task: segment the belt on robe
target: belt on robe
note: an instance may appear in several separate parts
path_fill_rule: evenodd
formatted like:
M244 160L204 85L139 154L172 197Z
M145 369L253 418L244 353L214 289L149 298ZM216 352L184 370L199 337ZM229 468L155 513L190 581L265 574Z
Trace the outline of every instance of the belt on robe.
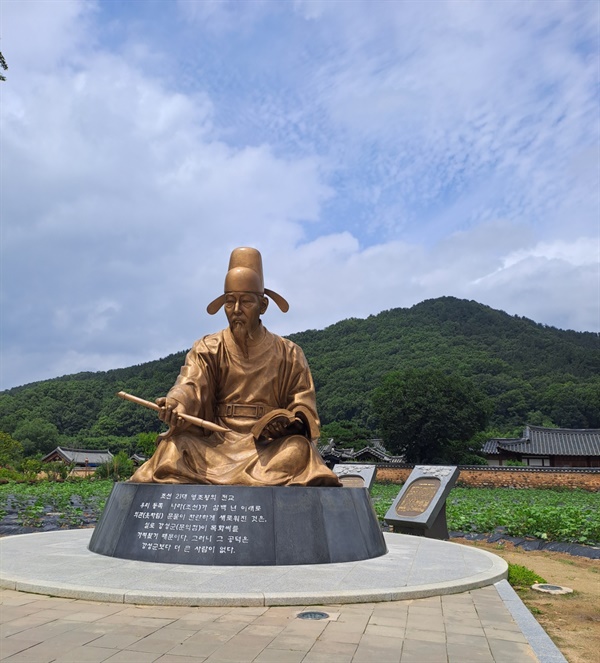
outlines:
M221 403L216 405L216 415L222 417L241 417L246 418L259 419L267 413L274 409L273 407L262 404L225 403Z

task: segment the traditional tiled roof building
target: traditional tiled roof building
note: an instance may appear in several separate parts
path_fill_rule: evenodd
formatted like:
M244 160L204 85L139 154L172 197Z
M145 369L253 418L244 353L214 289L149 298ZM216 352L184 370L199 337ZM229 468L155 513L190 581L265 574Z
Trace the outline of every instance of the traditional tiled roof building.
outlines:
M600 467L600 429L573 429L549 428L526 425L522 438L496 438L488 440L484 445L482 450L490 465L504 465L507 461L516 460L524 462L529 466L546 467Z
M332 468L335 464L342 463L373 463L396 464L404 464L404 459L400 456L392 456L385 448L381 439L375 439L369 440L369 446L356 450L349 448L336 448L333 437L324 443L318 445L319 452L328 466Z
M41 462L62 461L68 464L73 464L77 467L97 467L102 464L113 460L113 455L108 449L104 450L96 450L72 449L59 446L43 458Z

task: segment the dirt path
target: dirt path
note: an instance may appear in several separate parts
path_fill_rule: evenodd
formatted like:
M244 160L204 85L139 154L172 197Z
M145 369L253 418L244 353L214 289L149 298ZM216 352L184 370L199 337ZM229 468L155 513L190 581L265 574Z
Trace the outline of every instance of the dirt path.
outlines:
M500 556L510 563L519 564L530 569L542 577L549 583L570 587L574 590L573 594L563 595L554 595L544 594L528 589L518 589L518 594L570 663L600 663L600 561L552 552L524 551L508 543L501 545L478 541L470 542L463 539L453 539L454 542L483 548Z

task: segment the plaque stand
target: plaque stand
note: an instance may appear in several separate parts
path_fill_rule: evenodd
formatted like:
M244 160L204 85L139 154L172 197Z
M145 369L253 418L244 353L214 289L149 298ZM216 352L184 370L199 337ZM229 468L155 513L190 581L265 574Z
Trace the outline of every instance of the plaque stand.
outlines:
M387 548L366 488L312 487L259 487L162 484L116 483L89 544L91 552L113 557L150 562L223 566L320 564L355 561L377 557L387 553Z
M415 466L403 487L393 502L385 516L385 522L392 526L394 532L445 540L449 539L449 533L446 520L446 499L458 477L459 471L456 466Z
M392 523L392 528L395 533L407 534L411 535L444 540L449 540L449 533L447 525L446 512L446 507L445 502L430 526L409 523L405 521L401 524L396 523Z

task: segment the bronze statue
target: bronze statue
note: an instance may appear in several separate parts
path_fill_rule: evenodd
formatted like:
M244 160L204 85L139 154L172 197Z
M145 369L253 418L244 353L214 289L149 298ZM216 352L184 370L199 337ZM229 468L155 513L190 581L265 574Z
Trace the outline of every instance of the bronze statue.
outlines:
M261 255L256 249L243 247L232 251L223 294L208 305L207 310L212 316L224 305L229 327L198 340L188 354L175 384L165 397L157 399L160 419L170 426L153 456L136 471L129 481L143 483L241 485L250 486L342 486L336 475L327 468L317 451L314 442L320 433L313 380L302 350L292 342L269 332L259 318L266 311L270 296L284 313L290 307L283 297L264 287ZM183 415L195 417L228 429L226 433L194 426Z

